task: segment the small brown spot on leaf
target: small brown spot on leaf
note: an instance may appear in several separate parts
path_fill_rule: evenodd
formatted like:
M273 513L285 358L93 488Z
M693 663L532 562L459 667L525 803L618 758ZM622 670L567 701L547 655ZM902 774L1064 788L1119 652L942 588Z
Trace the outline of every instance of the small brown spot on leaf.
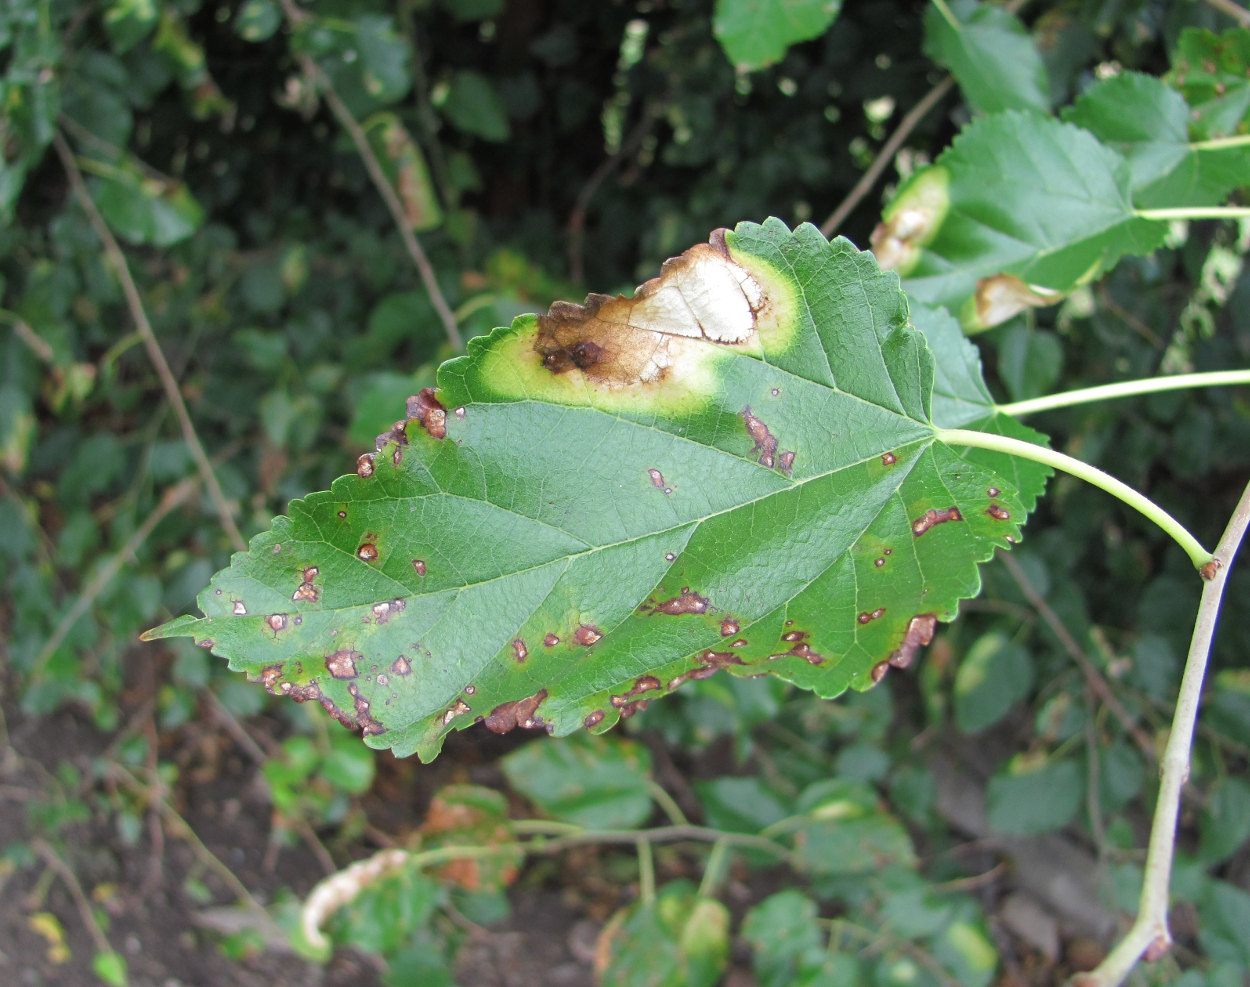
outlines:
M524 699L502 703L494 708L484 719L485 726L492 732L502 734L518 727L526 729L543 726L543 721L535 715L535 711L548 694L545 688L534 695Z
M406 412L409 420L415 420L434 439L443 439L446 435L446 410L436 398L434 388L423 388L418 394L407 399Z
M891 548L887 548L883 550L883 555L887 556L891 556L893 554L893 550Z
M442 725L446 726L456 717L470 711L470 707L462 700L458 699L455 704L446 711L442 718Z
M364 658L362 654L350 649L341 649L326 657L325 662L327 670L335 679L350 679L357 677L356 660Z
M605 713L601 710L594 710L584 718L584 724L586 728L591 728L603 721Z
M787 632L782 635L782 640L786 642L791 642L800 641L808 636L806 632L798 631L790 631L792 632Z
M390 601L384 601L374 605L372 611L376 625L385 624L396 614L406 609L407 604L406 600L401 598Z
M242 616L247 614L247 610L245 604L240 600L233 601L232 613L236 616Z
M667 493L670 492L666 486L664 478L660 470L653 468L649 468L647 472L653 486Z
M358 548L356 554L360 560L369 563L376 562L379 556L378 550L375 544L371 542L364 542Z
M754 415L749 405L743 408L742 414L747 431L754 443L752 454L759 453L758 462L762 465L771 468L775 465L775 456L777 449L777 441L763 421Z
M768 660L774 660L790 656L802 658L810 664L815 665L821 664L824 660L823 656L813 650L807 642L808 632L800 631L791 631L782 635L782 642L793 643L793 647L786 652L770 655Z
M426 564L424 560L420 559L412 559L411 563L417 575L423 577L426 573Z
M356 472L359 477L364 478L369 478L375 473L375 464L373 454L366 453L361 455L357 461Z
M543 645L550 648L559 643L559 637L553 633L549 632L544 636Z
M889 661L883 661L874 665L871 670L871 678L874 683L879 683L886 675L891 667Z
M749 642L745 638L740 638L731 642L731 647L739 648L747 646Z
M664 557L666 561L671 562L675 560L676 556L675 554L670 552L671 553L666 553Z
M884 557L879 557L874 560L874 566L879 568L884 566L886 561Z
M406 656L401 654L395 660L391 666L391 670L396 674L403 676L410 674L412 666L410 661Z
M707 679L716 674L722 666L716 665L705 665L687 672L687 676L692 680L698 681Z
M912 532L917 538L923 535L936 525L950 521L959 521L963 519L957 507L953 506L945 509L930 509L912 523Z
M337 516L341 519L345 519L349 516L345 510L341 510L337 512Z
M645 699L640 699L627 703L620 708L619 714L622 719L627 719L646 708L650 701Z
M739 629L739 624L734 618L726 618L721 621L720 630L721 635L727 637L737 634Z
M589 646L601 639L602 635L600 630L592 625L583 624L578 627L574 633L574 639L578 645Z
M778 467L781 472L787 475L791 474L796 453L793 451L783 451L779 454L778 461Z
M464 419L466 414L466 409L462 406L454 410L455 417L459 419Z
M862 612L858 615L857 619L860 624L867 624L873 620L878 619L884 615L886 611L885 608L878 608L873 611L869 612L868 611Z
M881 458L883 465L888 466L894 465L897 461L896 455L892 452L884 452Z
M923 614L913 617L909 622L902 643L890 656L888 663L894 667L905 668L909 666L917 649L931 641L936 628L937 619L935 614Z
M706 613L709 603L708 599L701 596L687 587L682 587L680 595L653 605L644 604L642 608L643 612L647 612L670 615L701 614Z
M991 504L985 513L996 520L1009 520L1011 516L1010 512L998 504Z
M378 735L386 732L386 728L370 714L370 701L355 693L353 705L355 716L355 724L361 728L363 735Z
M463 692L467 695L473 696L476 692L476 688L473 684L469 684L464 687Z
M287 627L288 619L287 614L283 613L276 613L268 616L266 620L268 625L275 633L283 630Z
M512 641L511 646L517 662L524 662L528 656L528 649L525 642L519 638Z
M994 498L998 497L1001 492L998 488L994 487L989 487L986 492L989 497Z

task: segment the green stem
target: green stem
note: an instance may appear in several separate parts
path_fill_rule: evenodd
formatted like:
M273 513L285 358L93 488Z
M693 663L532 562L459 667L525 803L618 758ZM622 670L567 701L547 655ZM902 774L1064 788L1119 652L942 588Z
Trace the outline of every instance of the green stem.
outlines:
M1250 207L1212 206L1214 207L1185 207L1135 210L1135 215L1141 218L1152 220L1168 220L1177 219L1184 220L1250 218Z
M1250 384L1250 369L1241 370L1185 374L1123 382L1075 390L997 406L997 411L1014 416L1110 399L1171 390L1237 384Z
M961 31L963 26L955 16L946 3L942 0L931 0L934 6L955 31Z
M713 844L707 860L698 891L699 897L708 898L713 896L725 870L730 844L728 840L718 840Z
M639 870L639 896L644 907L654 903L656 891L654 862L651 842L644 838L638 838L637 847Z
M1005 436L960 429L937 429L935 438L948 444L982 448L1034 461L1071 474L1105 491L1141 513L1160 527L1180 545L1196 568L1200 569L1214 558L1182 524L1166 511L1138 491L1091 465L1067 455L1027 442Z
M1250 145L1250 134L1241 134L1192 143L1190 147L1195 150L1217 150Z

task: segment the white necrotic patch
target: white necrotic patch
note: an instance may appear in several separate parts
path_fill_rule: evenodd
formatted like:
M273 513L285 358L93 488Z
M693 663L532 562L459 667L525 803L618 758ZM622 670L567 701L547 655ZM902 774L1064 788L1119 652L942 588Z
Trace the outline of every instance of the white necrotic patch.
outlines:
M704 254L668 274L661 286L647 297L637 300L630 314L629 324L635 329L729 344L744 342L755 331L755 316L764 299L762 289L746 270L718 255Z

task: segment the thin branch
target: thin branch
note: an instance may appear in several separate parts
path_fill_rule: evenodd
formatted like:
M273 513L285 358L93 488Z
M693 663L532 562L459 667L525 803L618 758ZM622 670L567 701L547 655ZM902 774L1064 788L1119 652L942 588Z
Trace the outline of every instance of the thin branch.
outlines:
M34 660L29 675L36 676L64 640L74 625L90 608L99 596L117 577L123 566L134 561L135 553L155 528L167 515L186 501L198 486L198 478L188 477L166 490L160 501L120 548L110 556L105 564L99 567L62 617Z
M174 409L184 441L191 453L201 478L215 506L222 525L236 550L245 550L246 544L236 524L231 507L219 484L212 466L195 429L178 385L153 330L124 254L91 197L71 150L60 131L54 134L53 142L75 195L100 240L122 288L128 308L167 398Z
M567 248L570 277L575 283L582 283L584 279L583 247L586 216L591 199L602 184L620 165L623 161L639 148L659 117L653 107L646 107L641 118L615 152L601 162L579 191L566 225Z
M1244 26L1250 27L1250 12L1231 0L1206 0L1208 5L1235 20Z
M1156 755L1151 739L1134 720L1112 691L1110 686L1055 612L1032 584L1019 561L1009 553L1001 553L999 559L1020 588L1024 596L1041 617L1079 667L1086 681L1087 688L1112 712L1145 755L1148 763L1154 760Z
M50 869L60 878L70 892L83 924L99 953L115 953L96 919L89 902L77 877L69 866L43 838L37 838L32 841L32 847L45 862Z
M1183 786L1188 777L1192 745L1204 677L1227 575L1250 522L1250 484L1245 489L1214 554L1219 566L1212 577L1205 580L1186 665L1182 678L1170 735L1163 757L1159 792L1147 853L1138 915L1127 935L1094 971L1073 977L1073 987L1113 987L1120 984L1143 956L1149 960L1159 959L1172 943L1168 922L1169 887L1177 823Z
M303 73L324 98L333 115L350 137L370 178L390 213L410 257L418 271L452 346L458 350L464 348L455 317L440 288L432 266L417 238L398 195L386 175L363 130L316 61L309 56L300 54L297 58ZM294 26L304 23L309 17L308 13L298 8L292 0L279 0L289 23Z
M885 143L872 163L846 197L820 227L822 234L827 237L836 231L874 185L911 133L923 118L948 94L955 84L953 76L948 75L938 83L903 117L898 126Z
M1208 207L1179 207L1135 210L1133 214L1140 218L1157 221L1174 220L1228 219L1243 218L1250 218L1250 207L1222 206L1212 206Z

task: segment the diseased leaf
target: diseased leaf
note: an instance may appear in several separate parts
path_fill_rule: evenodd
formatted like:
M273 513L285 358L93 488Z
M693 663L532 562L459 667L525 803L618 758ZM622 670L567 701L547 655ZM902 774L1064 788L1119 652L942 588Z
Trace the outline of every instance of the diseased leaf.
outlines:
M729 60L737 69L752 70L762 68L781 60L790 45L820 37L832 24L843 6L841 0L717 0L713 17L713 32Z
M377 113L363 123L363 129L387 178L403 206L405 217L413 230L420 232L437 227L442 221L442 212L425 157L419 146L393 112Z
M520 316L439 369L439 389L410 398L406 416L378 438L378 452L328 490L297 501L199 596L203 619L180 617L148 637L190 635L278 695L318 702L343 723L362 727L372 745L433 758L447 732L480 722L496 732L539 725L560 736L584 726L601 731L693 678L771 673L828 697L869 687L892 667L904 667L979 586L978 564L1015 539L1046 474L1001 455L979 458L936 442L929 411L935 368L923 336L911 327L898 281L843 239L829 244L811 225L793 231L772 220L722 232L670 262L631 299L592 295L583 306L557 302L544 317ZM955 391L947 403L992 430L1020 430L989 403L964 350L941 344L961 364L943 379Z
M871 239L881 265L899 270L905 290L916 299L949 308L967 328L988 328L1027 308L1052 304L1110 267L1123 255L1146 253L1161 244L1167 225L1137 217L1132 203L1129 164L1086 131L1035 113L1005 112L973 121L935 162L908 181L887 208Z
M1050 105L1048 76L1041 55L1023 23L1010 11L995 5L967 0L949 4L949 10L958 23L952 23L938 6L932 4L925 14L925 53L952 72L969 104L982 114L1011 109L1031 109L1046 111Z
M1133 200L1140 208L1214 205L1222 202L1230 190L1250 183L1250 146L1190 144L1188 135L1191 111L1183 96L1156 77L1130 72L1096 82L1063 113L1063 119L1086 129L1125 157L1130 167Z
M1190 133L1197 141L1250 133L1250 28L1234 28L1219 34L1201 28L1187 27L1181 33L1167 80L1179 90L1193 110L1190 122Z
M729 911L720 901L698 895L689 881L674 881L660 888L654 900L635 902L616 913L601 932L596 950L597 982L605 987L710 987L719 982L727 964L729 949Z

